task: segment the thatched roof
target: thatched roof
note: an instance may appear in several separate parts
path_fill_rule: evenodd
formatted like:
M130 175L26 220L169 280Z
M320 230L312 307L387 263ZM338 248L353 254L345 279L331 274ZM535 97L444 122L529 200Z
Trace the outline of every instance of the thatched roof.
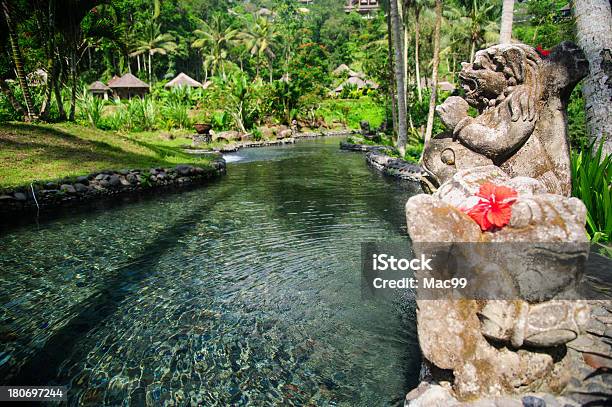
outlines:
M345 72L348 72L349 77L354 77L365 78L365 74L361 72L357 72L352 70L350 67L345 64L340 64L332 73L333 75L338 76L339 76Z
M346 71L350 71L350 68L345 64L340 64L332 73L335 75L339 75Z
M149 85L130 73L127 73L118 79L109 81L109 87L114 89L117 88L144 88L149 89Z
M112 85L120 79L120 76L116 75L115 75L108 81L107 85L110 87L112 87Z
M378 84L370 80L363 80L362 78L355 76L351 76L345 81L336 88L335 92L339 93L343 90L345 86L349 85L353 85L360 89L368 87L376 90L379 86Z
M168 88L177 86L202 87L203 85L199 82L190 77L184 73L181 72L173 79L166 84L164 88Z
M208 80L209 81L204 82L204 84L202 85L204 89L206 89L212 85L213 84L212 81Z
M111 89L110 88L100 81L96 81L90 85L88 89L91 91L108 91Z

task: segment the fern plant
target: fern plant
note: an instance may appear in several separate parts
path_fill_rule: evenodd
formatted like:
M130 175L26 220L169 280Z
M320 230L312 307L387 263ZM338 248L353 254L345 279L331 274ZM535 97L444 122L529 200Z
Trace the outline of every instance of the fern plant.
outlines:
M572 151L571 160L572 182L572 194L583 201L587 209L587 231L593 242L609 242L612 236L612 155L603 156L603 141L595 151L595 144L584 145L577 151Z

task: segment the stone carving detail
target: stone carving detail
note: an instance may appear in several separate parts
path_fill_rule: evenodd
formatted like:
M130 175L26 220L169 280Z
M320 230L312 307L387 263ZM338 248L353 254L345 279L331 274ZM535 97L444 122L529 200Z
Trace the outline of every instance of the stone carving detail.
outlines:
M588 251L588 240L585 230L586 210L581 200L547 192L549 186L535 178L513 177L494 164L459 170L432 195L418 195L410 198L406 205L407 226L416 254L431 248L430 242L470 242L482 244L528 242L533 252L506 254L502 249L494 255L501 257L493 273L498 284L507 283L513 300L483 299L417 299L419 343L425 359L439 369L452 371L452 389L456 397L464 399L537 391L559 393L569 381L566 358L551 347L566 344L580 336L589 320L590 310L585 301L568 301L583 273ZM482 232L478 224L461 210L485 182L509 186L518 191L518 197L512 208L511 224L499 230ZM557 252L537 249L549 242L570 243L573 251ZM492 273L479 263L478 256L473 256L473 269ZM529 266L527 260L533 254L538 260ZM448 253L436 253L436 258L449 258ZM474 255L468 249L459 256Z
M575 86L588 73L588 64L582 51L572 43L564 42L553 49L549 56L543 59L533 48L522 44L497 45L478 52L472 64L464 64L459 77L466 94L464 98L452 96L435 109L448 131L433 138L423 156L423 165L430 175L422 180L425 187L431 191L451 178L458 170L493 164L498 166L512 177L521 176L531 177L541 182L548 192L569 196L571 191L569 152L567 137L566 108L570 94ZM469 106L479 111L475 118L468 115Z

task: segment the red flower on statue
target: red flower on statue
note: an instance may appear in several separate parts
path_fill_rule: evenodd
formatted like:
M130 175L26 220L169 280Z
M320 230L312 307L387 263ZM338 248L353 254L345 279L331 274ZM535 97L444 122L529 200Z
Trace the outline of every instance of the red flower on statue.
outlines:
M479 191L474 198L480 198L478 202L472 207L463 209L470 217L478 223L482 231L486 231L506 226L509 222L512 214L511 207L517 199L517 192L511 188L504 186L499 186L488 182L481 185Z
M551 51L543 49L541 45L539 45L536 47L536 51L543 57L548 57Z

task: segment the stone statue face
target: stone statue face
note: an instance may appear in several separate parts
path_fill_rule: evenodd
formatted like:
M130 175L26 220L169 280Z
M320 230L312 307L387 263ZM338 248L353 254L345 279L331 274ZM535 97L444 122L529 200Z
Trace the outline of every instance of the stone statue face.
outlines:
M462 69L459 75L462 88L466 91L465 99L470 105L480 109L487 107L490 100L494 100L506 90L508 83L502 68L498 70L496 64L486 50L477 52L473 63L462 63Z

